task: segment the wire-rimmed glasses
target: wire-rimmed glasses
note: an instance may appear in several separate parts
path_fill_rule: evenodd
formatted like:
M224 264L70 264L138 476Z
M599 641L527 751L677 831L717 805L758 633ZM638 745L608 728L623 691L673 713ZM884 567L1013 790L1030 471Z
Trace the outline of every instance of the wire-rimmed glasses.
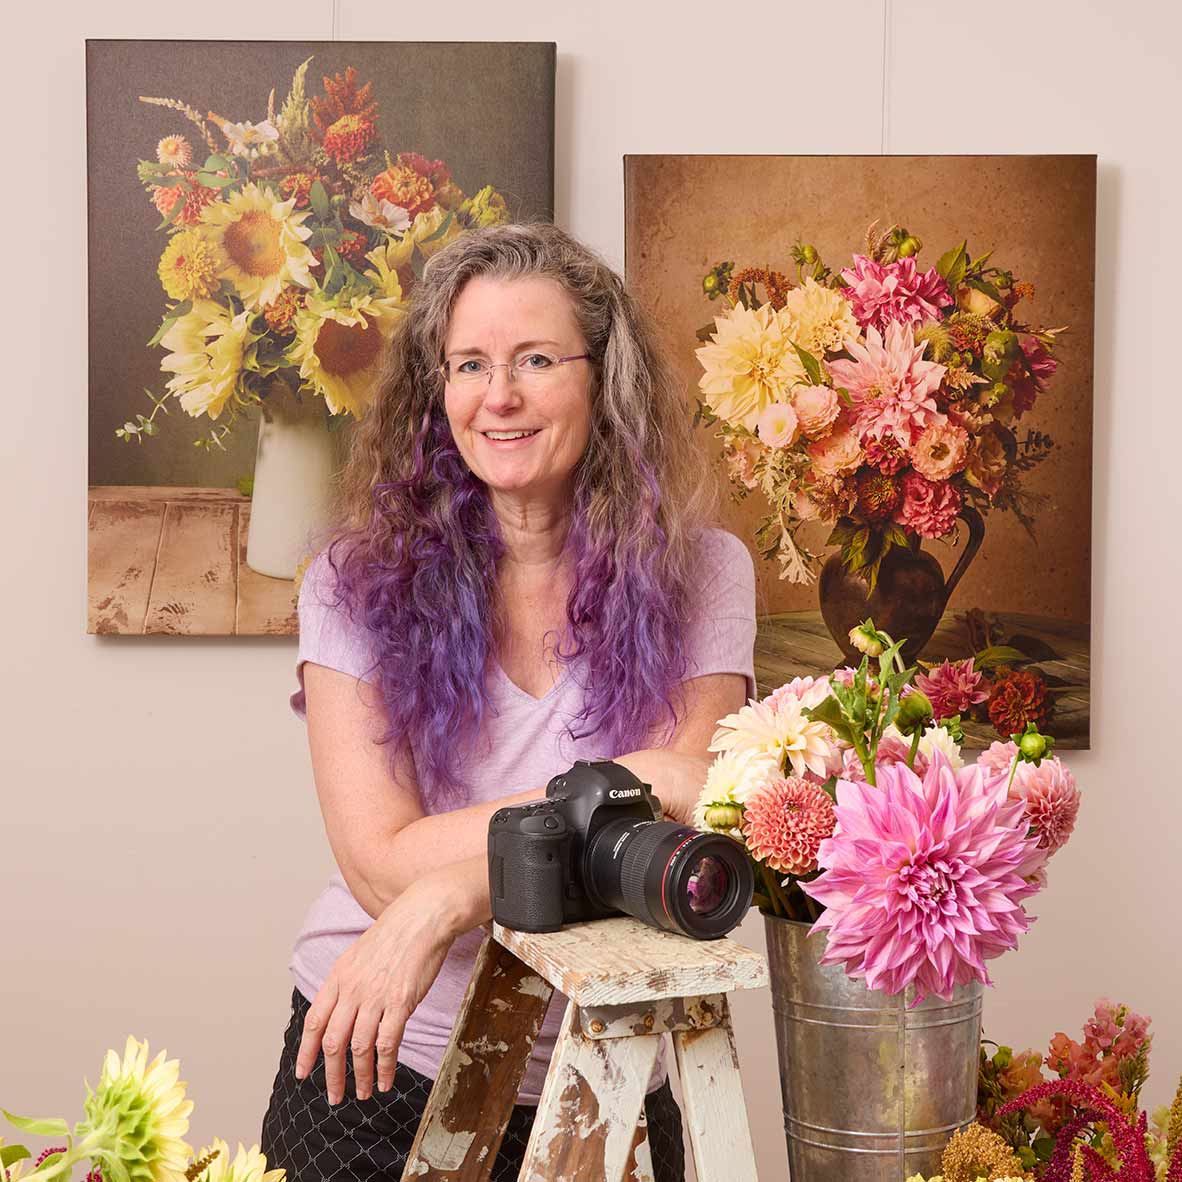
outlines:
M519 377L533 384L541 384L557 375L558 367L577 360L592 360L589 353L559 357L533 349L523 351L509 363L490 363L487 359L474 356L457 356L445 359L438 369L445 382L455 385L471 385L484 380L491 386L492 372L498 368L507 368L509 381L513 381Z

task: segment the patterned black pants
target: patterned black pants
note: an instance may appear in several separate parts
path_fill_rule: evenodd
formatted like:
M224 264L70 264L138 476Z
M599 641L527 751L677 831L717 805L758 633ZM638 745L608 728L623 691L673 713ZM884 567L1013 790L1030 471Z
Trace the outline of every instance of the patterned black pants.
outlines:
M294 988L291 1015L269 1105L263 1123L260 1148L266 1157L268 1169L286 1169L288 1182L358 1182L374 1179L399 1180L434 1081L399 1062L392 1087L387 1093L376 1090L368 1100L356 1100L351 1052L346 1051L345 1098L333 1107L327 1102L324 1059L322 1052L309 1076L300 1081L294 1077L295 1064L309 1002ZM685 1182L681 1114L667 1081L645 1101L650 1146L656 1182ZM493 1182L517 1182L536 1109L532 1106L515 1104L491 1177Z

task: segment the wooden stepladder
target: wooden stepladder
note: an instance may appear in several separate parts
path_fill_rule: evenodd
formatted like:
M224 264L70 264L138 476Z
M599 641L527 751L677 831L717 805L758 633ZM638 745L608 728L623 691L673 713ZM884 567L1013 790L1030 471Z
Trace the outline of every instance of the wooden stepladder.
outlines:
M401 1178L406 1182L482 1182L489 1178L534 1043L555 988L569 998L519 1178L521 1182L652 1182L653 1172L642 1109L663 1033L672 1033L683 1099L683 1111L699 1182L756 1182L755 1161L744 1102L727 997L731 990L762 987L768 980L766 958L728 939L702 942L657 930L627 916L568 926L555 933L529 934L493 926L481 949L465 999Z

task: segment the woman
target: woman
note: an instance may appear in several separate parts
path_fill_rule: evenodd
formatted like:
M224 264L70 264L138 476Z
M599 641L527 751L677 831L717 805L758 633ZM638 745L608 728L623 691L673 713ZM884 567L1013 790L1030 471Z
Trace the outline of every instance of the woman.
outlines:
M297 714L306 718L317 793L339 872L312 906L293 953L293 1010L261 1142L269 1163L297 1179L398 1177L440 1063L490 914L486 864L487 825L496 808L541 797L550 778L581 758L613 758L654 787L669 817L689 823L710 759L707 748L717 720L753 697L754 571L743 543L711 524L715 510L680 388L621 279L594 254L551 225L505 225L467 232L431 257L412 294L371 409L360 423L344 476L336 537L308 568L300 593ZM515 1179L566 999L554 995L492 1177ZM645 1102L658 1182L682 1178L681 1124L660 1058Z

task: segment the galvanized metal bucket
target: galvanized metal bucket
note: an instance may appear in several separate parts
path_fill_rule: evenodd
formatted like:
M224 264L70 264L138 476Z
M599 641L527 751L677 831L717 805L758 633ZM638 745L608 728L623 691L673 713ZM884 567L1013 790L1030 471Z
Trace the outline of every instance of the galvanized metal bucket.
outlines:
M811 925L764 915L791 1182L899 1182L916 1173L939 1174L941 1153L951 1135L975 1119L982 993L980 983L956 988L951 1002L930 998L913 1008L914 989L890 997L846 976L841 965L819 966L827 934L809 935Z

